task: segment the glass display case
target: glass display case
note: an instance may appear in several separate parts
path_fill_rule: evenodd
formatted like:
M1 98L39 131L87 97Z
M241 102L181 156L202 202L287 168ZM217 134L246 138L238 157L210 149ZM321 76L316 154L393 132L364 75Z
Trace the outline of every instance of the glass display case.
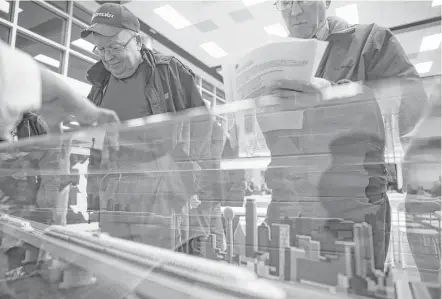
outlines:
M173 114L163 114L128 121L119 125L69 132L0 145L0 208L2 293L13 293L19 298L319 298L440 298L441 183L440 152L440 94L430 94L429 106L417 128L400 137L395 129L400 116L397 96L374 96L374 86L369 93L365 88L352 88L350 92L335 88L328 95L318 94L303 102L265 98L217 105L209 116L206 110L197 108ZM400 174L388 175L386 157L392 154L390 162ZM391 176L400 181L395 188L387 188ZM440 78L433 79L435 84L426 84L440 91Z

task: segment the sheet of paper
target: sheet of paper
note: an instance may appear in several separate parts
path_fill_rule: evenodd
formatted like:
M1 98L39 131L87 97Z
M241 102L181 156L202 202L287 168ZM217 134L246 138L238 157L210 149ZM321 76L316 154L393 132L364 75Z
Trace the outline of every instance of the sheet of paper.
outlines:
M256 99L265 95L271 90L277 87L278 82L285 81L293 81L301 84L309 84L314 76L322 59L328 43L321 41L289 38L258 47L241 56L233 58L222 67L227 102ZM236 113L235 118L238 131L238 138L240 145L240 152L250 152L245 147L253 147L256 142L256 138L264 132L281 129L301 129L303 122L303 111L281 111L277 113L261 114L256 117L258 125L251 130L247 128L245 115L254 113L253 111Z
M282 80L288 80L308 84L315 74L326 49L327 43L322 41L298 39L292 38L266 44L254 49L238 58L234 58L223 67L224 77L230 78L224 82L233 100L239 100L255 98L265 93L271 88L275 87L277 83Z

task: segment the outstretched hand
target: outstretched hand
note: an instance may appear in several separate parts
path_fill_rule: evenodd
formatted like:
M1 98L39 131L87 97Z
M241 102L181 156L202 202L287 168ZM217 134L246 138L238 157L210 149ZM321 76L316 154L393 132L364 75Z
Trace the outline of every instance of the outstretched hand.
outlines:
M289 100L284 102L280 108L288 109L297 108L306 108L315 105L321 101L322 95L322 91L332 86L332 84L330 81L320 78L313 78L310 83L305 83L293 81L285 80L278 81L274 89L270 91L271 92L264 97L269 98L275 98L279 100Z

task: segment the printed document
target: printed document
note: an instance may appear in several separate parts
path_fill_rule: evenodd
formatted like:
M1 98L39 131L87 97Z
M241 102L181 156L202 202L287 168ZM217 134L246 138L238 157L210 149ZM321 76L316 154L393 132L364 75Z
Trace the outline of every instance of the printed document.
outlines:
M234 101L248 99L253 99L264 94L276 86L277 82L283 80L298 82L301 84L309 84L311 80L315 75L323 56L328 42L313 40L308 40L291 38L267 44L254 49L223 66L223 73L225 85L227 100Z
M231 60L222 67L226 98L227 102L255 99L264 96L277 86L279 81L292 81L302 85L308 85L316 73L328 43L323 41L288 38L275 42L269 43L254 49L245 54ZM238 132L238 140L240 151L244 156L257 155L263 150L258 141L263 139L262 132L283 129L301 129L303 122L303 111L272 111L270 107L256 118L256 111L241 112L235 113L235 121Z

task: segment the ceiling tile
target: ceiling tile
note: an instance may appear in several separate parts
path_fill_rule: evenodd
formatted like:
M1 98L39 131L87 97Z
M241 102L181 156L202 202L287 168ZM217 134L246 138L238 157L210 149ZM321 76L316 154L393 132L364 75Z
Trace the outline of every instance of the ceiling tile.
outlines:
M214 22L210 20L206 20L206 21L201 22L194 25L200 32L205 33L215 30L219 28Z
M240 10L234 11L230 13L229 14L233 20L237 23L241 23L245 22L249 20L253 20L253 16L252 15L247 8L245 8Z

